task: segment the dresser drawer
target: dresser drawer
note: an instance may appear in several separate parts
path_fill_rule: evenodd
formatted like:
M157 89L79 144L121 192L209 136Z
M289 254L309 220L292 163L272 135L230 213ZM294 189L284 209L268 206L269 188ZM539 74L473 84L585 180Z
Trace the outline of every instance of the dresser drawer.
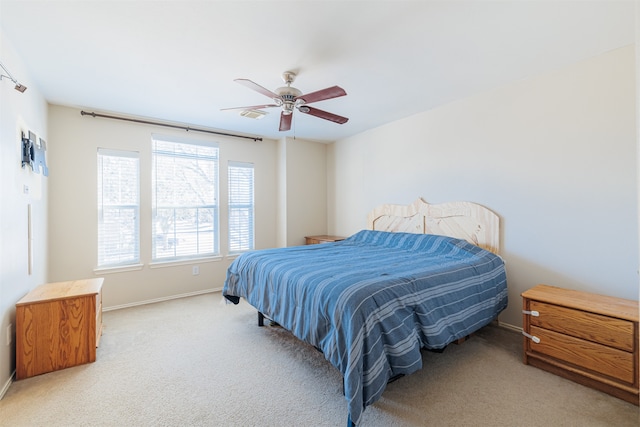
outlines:
M537 327L531 325L530 334L540 339L539 343L529 342L531 351L547 355L552 357L625 382L633 385L635 372L633 354L589 341Z
M633 322L555 305L536 301L530 301L530 310L539 312L539 316L531 316L529 324L605 345L629 352L633 352L635 344L634 339L634 326Z

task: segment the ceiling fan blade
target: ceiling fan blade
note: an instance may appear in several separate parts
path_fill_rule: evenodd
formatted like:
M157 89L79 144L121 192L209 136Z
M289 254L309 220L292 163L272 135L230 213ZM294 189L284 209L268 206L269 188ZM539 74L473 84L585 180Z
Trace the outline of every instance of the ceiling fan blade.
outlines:
M278 105L276 104L266 104L264 105L257 105L251 106L237 107L225 108L221 109L221 111L230 110L256 110L264 108L278 107Z
M238 82L244 86L249 88L273 99L281 98L277 94L265 88L250 80L246 79L235 79L234 81Z
M314 92L298 96L296 99L302 99L307 104L324 100L344 96L346 95L346 91L338 86L331 87Z
M282 111L281 115L279 131L287 131L291 129L291 125L293 114L286 114Z
M346 123L350 119L338 115L321 110L316 108L306 106L302 106L298 108L300 112L334 122L340 124Z

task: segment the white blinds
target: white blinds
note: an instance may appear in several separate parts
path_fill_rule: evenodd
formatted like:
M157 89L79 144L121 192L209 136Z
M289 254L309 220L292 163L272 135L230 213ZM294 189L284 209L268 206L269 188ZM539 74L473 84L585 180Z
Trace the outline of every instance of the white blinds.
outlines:
M237 253L249 250L254 249L254 167L252 163L229 162L228 167L229 205L229 254Z
M98 267L105 267L122 265L135 264L139 262L139 154L136 152L109 150L98 148Z
M219 253L218 210L218 172L219 150L216 145L154 136L152 148L152 182L153 202L152 257L153 261L190 258L215 255Z

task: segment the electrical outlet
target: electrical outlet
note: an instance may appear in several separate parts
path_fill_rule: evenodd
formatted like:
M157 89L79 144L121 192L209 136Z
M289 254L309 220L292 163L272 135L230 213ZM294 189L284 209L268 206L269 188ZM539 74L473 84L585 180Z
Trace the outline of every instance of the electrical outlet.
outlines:
M199 266L193 266L192 269L192 275L197 276L195 275L199 275Z
M6 329L6 345L10 345L12 341L12 324L9 324Z

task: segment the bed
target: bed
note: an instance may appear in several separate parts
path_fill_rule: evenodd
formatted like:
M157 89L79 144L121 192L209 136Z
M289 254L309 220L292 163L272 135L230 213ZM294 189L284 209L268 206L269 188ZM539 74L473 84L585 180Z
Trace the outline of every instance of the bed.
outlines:
M236 305L242 297L263 315L285 328L298 338L316 347L342 374L344 392L348 407L347 426L359 425L364 409L379 399L390 380L422 368L422 349L441 350L451 343L463 339L494 320L507 304L506 267L499 255L499 220L497 215L483 206L468 202L460 202L431 205L420 199L409 205L381 205L368 214L367 228L339 242L252 251L241 255L229 266L222 296Z

